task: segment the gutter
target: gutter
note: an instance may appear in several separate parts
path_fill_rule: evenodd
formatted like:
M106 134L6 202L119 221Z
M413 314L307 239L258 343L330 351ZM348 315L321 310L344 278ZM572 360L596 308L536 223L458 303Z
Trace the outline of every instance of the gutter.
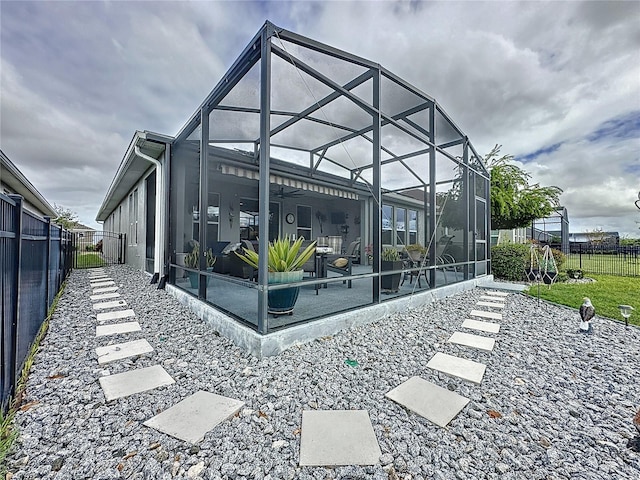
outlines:
M164 225L166 216L164 210L165 202L162 200L165 198L163 186L164 184L164 169L162 163L158 160L143 153L136 143L134 150L136 156L155 165L156 169L156 190L155 213L155 233L154 256L154 275L163 276L163 263L161 259L165 258L164 245Z

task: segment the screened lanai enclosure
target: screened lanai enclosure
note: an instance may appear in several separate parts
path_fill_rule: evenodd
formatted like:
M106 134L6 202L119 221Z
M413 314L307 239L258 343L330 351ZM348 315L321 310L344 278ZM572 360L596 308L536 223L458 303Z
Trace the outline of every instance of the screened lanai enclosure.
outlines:
M488 174L479 156L465 135L431 97L377 64L266 23L179 133L171 145L169 250L171 254L169 282L263 334L312 320L482 276L488 272ZM317 242L317 252L305 266L302 279L283 284L269 283L267 267L268 241L287 236ZM269 315L268 292L299 285L298 301L290 315ZM257 251L260 261L258 270L241 261L234 252L249 249ZM394 249L401 260L393 263L383 261ZM196 264L192 254L196 245L205 245L197 249Z

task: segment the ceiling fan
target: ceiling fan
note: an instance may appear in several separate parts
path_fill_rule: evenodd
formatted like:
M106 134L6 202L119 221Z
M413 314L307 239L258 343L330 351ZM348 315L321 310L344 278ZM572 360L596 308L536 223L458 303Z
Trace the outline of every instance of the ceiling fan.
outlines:
M274 196L282 199L287 198L293 198L303 196L303 193L298 193L302 190L300 189L294 189L290 191L286 192L283 186L282 186L277 190L273 190L270 192L272 196Z

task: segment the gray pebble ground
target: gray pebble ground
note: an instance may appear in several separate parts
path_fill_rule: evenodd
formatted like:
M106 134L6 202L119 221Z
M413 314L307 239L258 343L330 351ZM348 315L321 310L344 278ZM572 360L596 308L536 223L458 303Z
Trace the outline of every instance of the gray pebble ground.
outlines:
M470 479L474 478L571 479L640 479L640 455L625 447L635 433L631 420L639 405L640 329L597 317L593 336L578 334L578 311L545 304L516 293L509 296L495 350L489 354L445 342L460 326L484 291L475 290L368 325L351 329L262 360L251 357L212 330L163 291L158 291L142 273L123 266L107 268L125 299L136 312L143 332L109 339L95 339L96 315L91 306L88 271L73 271L31 373L24 402L38 402L16 416L21 434L7 461L13 479L161 479L182 478L227 479ZM302 409L368 409L382 453L379 466L298 467ZM195 447L141 425L144 421L200 389L243 400L247 405L240 413L211 432ZM156 350L139 358L106 365L112 374L161 363L177 383L106 404L98 380L102 370L97 363L94 347L139 338L146 338ZM386 392L415 375L470 398L471 402L444 430L383 397ZM486 363L487 369L482 385L474 385L425 368L428 361L438 351ZM360 366L353 368L344 364L345 358L356 359Z

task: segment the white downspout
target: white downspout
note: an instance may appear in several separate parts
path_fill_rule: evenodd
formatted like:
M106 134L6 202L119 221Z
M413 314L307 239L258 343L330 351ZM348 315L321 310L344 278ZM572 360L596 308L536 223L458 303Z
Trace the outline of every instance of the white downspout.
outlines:
M137 156L155 165L156 167L156 179L155 232L154 259L154 273L158 273L160 278L164 275L162 260L164 257L164 250L163 246L165 217L164 212L164 192L162 188L164 173L162 163L158 160L143 153L136 144L134 150Z

